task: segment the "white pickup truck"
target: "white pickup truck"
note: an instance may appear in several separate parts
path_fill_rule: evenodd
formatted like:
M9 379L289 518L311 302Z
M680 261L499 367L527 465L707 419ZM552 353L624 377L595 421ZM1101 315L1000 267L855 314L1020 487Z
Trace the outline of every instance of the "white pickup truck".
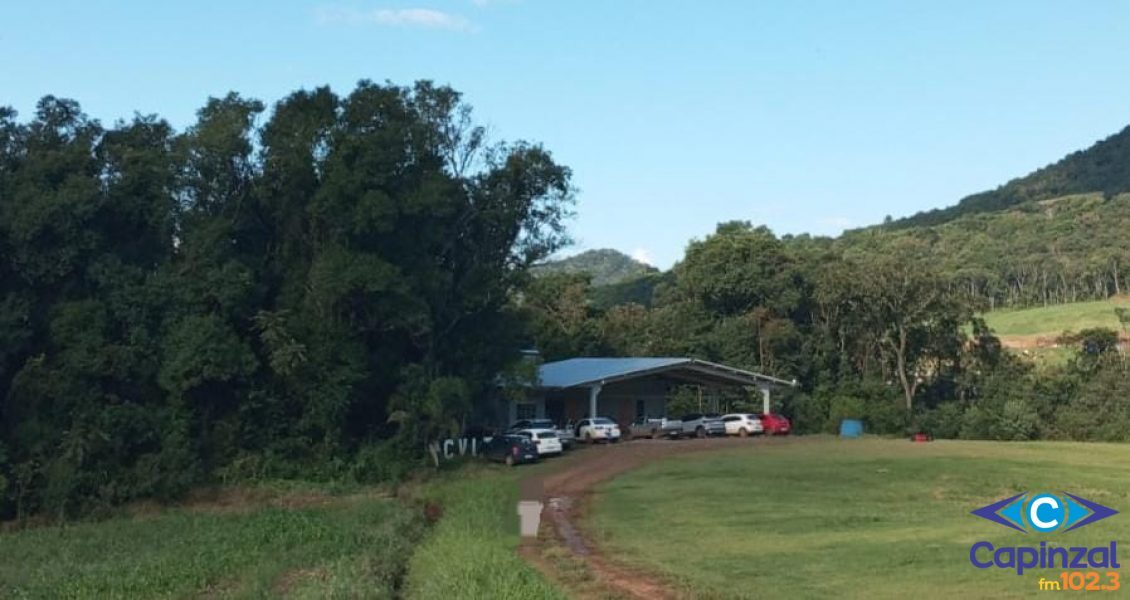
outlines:
M669 419L664 417L658 418L652 418L645 416L636 419L630 426L630 433L632 438L637 438L648 437L654 439L660 437L667 437L675 440L683 434L683 425L681 421L676 419Z

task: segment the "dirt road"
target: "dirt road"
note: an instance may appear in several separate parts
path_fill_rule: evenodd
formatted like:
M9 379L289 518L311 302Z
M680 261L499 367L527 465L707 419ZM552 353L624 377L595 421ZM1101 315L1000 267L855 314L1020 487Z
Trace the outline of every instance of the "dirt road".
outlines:
M540 498L545 505L539 539L524 544L521 549L522 556L551 579L560 583L566 591L583 597L593 595L611 595L629 598L678 598L684 596L675 585L659 576L626 567L600 551L584 530L584 516L589 508L593 488L599 484L652 461L671 456L704 451L743 447L766 442L760 439L713 438L682 440L639 440L579 449L559 459L551 470L526 478L522 483L523 498ZM575 584L576 577L576 564L595 580L595 585L579 590Z

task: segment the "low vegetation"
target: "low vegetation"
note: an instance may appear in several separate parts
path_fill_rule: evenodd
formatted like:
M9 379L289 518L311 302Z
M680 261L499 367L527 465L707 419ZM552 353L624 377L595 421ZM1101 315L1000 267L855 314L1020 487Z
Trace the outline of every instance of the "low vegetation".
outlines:
M402 487L399 499L378 488L352 488L336 494L317 484L223 488L211 493L197 493L184 505L166 508L150 503L134 505L113 518L54 526L40 526L0 533L0 598L175 598L198 597L380 598L561 598L565 597L517 555L517 478L550 465L514 470L488 465L472 464Z
M522 600L564 598L563 594L548 582L532 567L520 558L516 550L519 538L516 508L519 495L517 477L553 465L545 464L501 473L498 468L475 468L423 490L423 499L443 507L444 515L412 557L405 595L410 598L489 598Z
M1049 443L935 442L919 445L902 440L809 438L758 444L737 451L671 459L624 475L598 489L591 524L607 555L657 574L695 598L896 597L1027 597L1036 592L1039 577L1056 578L1059 573L1034 570L1020 577L1009 571L975 569L967 560L971 543L988 539L999 545L1031 544L1031 538L969 515L970 510L1023 491L1068 491L1117 508L1130 496L1130 472L1124 445ZM1120 516L1070 533L1070 545L1103 545L1130 537L1130 521Z
M335 497L312 492L277 502L207 502L90 522L32 528L0 535L0 598L175 598L198 597L391 598L399 593L412 549L425 532L423 515L393 499L368 492Z

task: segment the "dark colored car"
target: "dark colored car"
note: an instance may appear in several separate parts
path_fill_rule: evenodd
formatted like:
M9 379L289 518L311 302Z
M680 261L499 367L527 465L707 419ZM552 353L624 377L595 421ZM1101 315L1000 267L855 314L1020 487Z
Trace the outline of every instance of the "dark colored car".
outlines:
M789 433L791 429L791 425L788 419L782 415L769 413L767 414L761 414L760 417L765 435L785 435Z
M526 437L518 435L504 434L492 438L484 448L483 454L487 459L504 463L508 466L522 463L537 462L539 456L537 448L533 441Z

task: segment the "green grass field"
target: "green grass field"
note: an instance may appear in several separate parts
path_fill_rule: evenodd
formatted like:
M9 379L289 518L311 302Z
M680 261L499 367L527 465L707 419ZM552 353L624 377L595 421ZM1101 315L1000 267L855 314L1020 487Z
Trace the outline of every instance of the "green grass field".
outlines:
M1000 336L1020 336L1039 335L1056 336L1066 331L1079 331L1083 329L1095 327L1106 327L1117 331L1121 328L1113 309L1117 307L1130 308L1130 300L1122 299L1113 299L1013 310L1001 310L989 312L984 315L985 322Z
M1121 445L1061 443L934 442L926 444L880 439L799 438L778 443L755 443L739 451L682 457L645 467L610 482L598 490L590 525L609 556L663 575L691 597L714 598L768 597L939 598L1022 597L1036 595L1039 577L1056 577L1060 571L1016 573L973 568L967 556L971 545L980 539L1007 546L1044 539L1064 545L1101 544L1130 539L1130 515L1120 515L1075 531L1042 536L1020 534L968 514L972 509L1023 491L1068 491L1117 509L1125 509L1130 495L1130 447Z
M329 495L313 484L298 484L300 492L271 490L232 494L236 501L192 503L180 508L145 507L140 513L91 522L33 528L0 534L0 598L414 598L552 598L562 596L516 555L517 521L513 513L518 495L517 477L532 471L487 465L469 465L410 488L415 501L403 502L369 487L347 495ZM432 528L425 526L421 505L424 499L442 503L444 515Z
M500 600L549 600L566 597L517 555L518 523L515 511L519 495L518 478L541 469L554 468L551 462L509 470L498 467L471 467L425 490L424 496L444 506L444 516L412 556L407 581L406 597L425 599L488 598Z
M33 528L0 536L0 598L92 598L287 597L302 598L349 597L390 598L406 570L406 556L424 531L422 517L387 498L358 495L320 499L306 507L174 509L95 522Z

